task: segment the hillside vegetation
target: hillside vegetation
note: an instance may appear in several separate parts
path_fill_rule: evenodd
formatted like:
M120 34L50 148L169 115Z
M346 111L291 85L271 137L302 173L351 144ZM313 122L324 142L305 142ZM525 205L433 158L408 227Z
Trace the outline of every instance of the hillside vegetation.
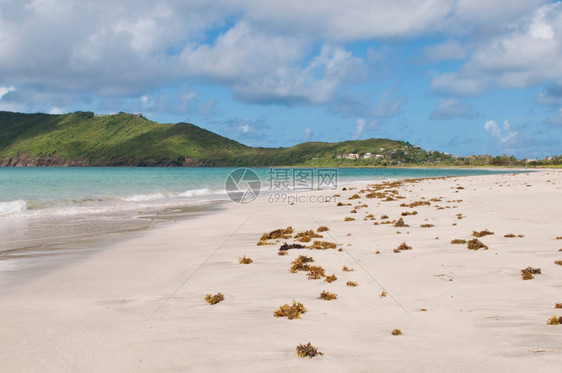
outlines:
M24 164L51 165L116 166L126 166L219 165L239 165L249 161L256 150L190 124L185 123L171 124L159 124L135 115L120 113L116 115L96 116L90 112L79 112L62 115L34 114L24 114L1 112L0 117L0 158L4 165Z
M487 156L458 158L439 152L427 152L406 142L383 139L373 139L333 143L307 142L287 148L265 148L249 147L189 123L161 124L149 120L141 116L126 113L98 116L91 112L78 112L59 115L0 112L0 165L5 166L297 166L356 167L424 165L429 166L464 165L521 165L521 161L511 157L491 157ZM560 157L554 157L553 165L560 161Z

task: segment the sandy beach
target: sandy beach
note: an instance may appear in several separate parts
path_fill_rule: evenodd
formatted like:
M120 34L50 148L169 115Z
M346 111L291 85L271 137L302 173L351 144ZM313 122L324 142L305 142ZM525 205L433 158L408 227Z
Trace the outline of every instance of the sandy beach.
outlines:
M271 203L266 196L246 205L230 203L222 211L156 228L72 263L15 284L0 295L0 372L127 372L131 371L192 372L351 372L464 371L553 372L562 360L562 325L547 325L549 318L562 314L554 305L562 301L562 265L555 264L562 256L562 190L562 171L548 170L539 172L417 180L385 185L338 185L338 190L301 193L304 201ZM306 271L290 272L291 263L300 255L308 256L338 280L308 279ZM335 243L336 249L319 250L292 249L281 255L277 254L282 243L309 245L315 240ZM295 320L272 315L282 305L296 300L308 310ZM262 234L291 226L294 230L290 238L268 240L257 246ZM494 233L476 238L488 247L470 251L466 244L451 244L452 239L472 241L474 232L486 231ZM309 342L324 354L311 358L296 357L295 346ZM330 228L308 242L296 242L294 234L322 226ZM204 299L206 294L224 293L224 301L211 306ZM522 280L521 270L530 267L542 269L529 280ZM338 296L329 302L318 298L323 289ZM312 202L310 196L333 197L329 202ZM239 257L251 257L252 264L239 264ZM411 250L394 251L404 242ZM347 281L358 282L356 287L346 286ZM402 335L390 334L396 328Z

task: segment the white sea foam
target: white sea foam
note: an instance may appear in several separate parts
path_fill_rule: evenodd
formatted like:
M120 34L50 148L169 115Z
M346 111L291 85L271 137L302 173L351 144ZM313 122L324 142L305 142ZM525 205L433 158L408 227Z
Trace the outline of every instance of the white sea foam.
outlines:
M222 195L226 195L224 191L203 188L189 190L182 192L161 192L141 194L134 194L127 196L106 196L102 198L89 198L80 200L64 201L30 201L28 205L24 200L5 202L0 202L0 217L9 216L18 216L30 218L36 218L52 216L62 216L93 215L109 213L117 213L131 211L167 209L173 207L203 203L220 200Z
M24 212L27 208L27 204L26 201L22 200L14 200L16 201L0 202L0 216L4 216L8 215L17 214Z
M141 194L133 195L125 197L122 198L123 201L132 202L137 202L152 201L166 198L166 195L163 193L152 193L148 194Z
M188 190L184 192L175 192L163 193L161 192L145 194L139 194L122 197L121 200L128 202L141 202L154 201L172 198L183 198L198 197L214 195L219 194L224 194L220 191L214 191L208 188L202 188L200 189L196 189Z
M186 197L203 196L207 195L216 194L217 193L207 188L202 188L204 189L199 189L189 190L179 194L178 196L181 197Z

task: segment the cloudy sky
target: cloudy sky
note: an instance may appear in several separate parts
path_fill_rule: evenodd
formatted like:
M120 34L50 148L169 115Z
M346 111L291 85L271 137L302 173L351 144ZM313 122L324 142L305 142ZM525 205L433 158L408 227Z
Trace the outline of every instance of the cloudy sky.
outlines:
M562 153L562 2L535 0L382 0L330 1L323 0L247 1L43 0L0 0L0 110L60 113L86 109L97 113L138 112L157 122L189 122L249 145L287 146L306 141L335 141L376 137L404 140L421 147L458 154L505 154L531 158Z

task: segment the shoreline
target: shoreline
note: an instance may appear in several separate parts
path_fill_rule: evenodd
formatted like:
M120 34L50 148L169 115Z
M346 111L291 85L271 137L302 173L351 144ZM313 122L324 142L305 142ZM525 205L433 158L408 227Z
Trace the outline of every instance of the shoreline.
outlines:
M173 209L167 208L149 213L144 216L147 222L143 225L127 227L124 225L116 230L108 232L85 232L71 236L57 236L51 237L49 242L44 242L16 248L0 250L0 282L2 286L0 293L8 291L11 286L16 286L22 282L34 279L44 274L75 263L82 260L86 260L89 256L142 236L161 227L205 215L214 213L221 210L226 201L211 201L204 204L177 207Z
M42 256L52 251L63 251L63 247L73 250L89 245L98 246L98 241L110 245L114 236L114 243L122 240L119 236L127 232L133 232L153 229L156 224L164 224L178 220L182 220L182 214L187 211L212 208L216 204L224 205L232 202L225 197L225 199L211 200L201 203L172 206L168 200L167 205L158 208L147 205L140 207L128 206L126 211L109 209L105 212L93 214L84 213L67 216L63 214L59 216L51 216L47 213L42 216L19 217L18 215L9 215L2 218L11 220L13 216L15 221L4 220L0 227L5 233L3 240L0 244L0 261L11 260L15 257L21 258ZM400 176L396 177L388 175L348 176L343 177L340 181L344 183L358 184L368 182L368 178L376 178L371 182L376 182L413 177L417 178L438 177L442 176ZM264 178L262 185L262 193L267 196L276 192L265 190L266 184ZM149 195L143 193L140 197L151 197L158 194L167 194L158 190ZM289 190L280 192L288 195L303 193L300 191ZM119 227L115 231L115 225L106 226L105 220L114 221ZM69 221L83 221L81 226L67 225ZM129 200L130 196L117 196L117 200ZM49 224L60 231L54 234L48 226ZM491 170L485 171L496 172L512 172L513 170ZM430 168L411 168L408 170L433 170ZM38 208L33 214L39 214L47 212ZM23 226L30 232L24 230L19 233L19 226ZM103 208L103 205L98 207L92 204L91 208ZM142 211L146 214L137 215L137 211ZM65 208L73 208L65 204L61 204ZM85 208L80 203L77 208ZM95 222L95 227L89 227ZM92 196L85 199L92 200ZM27 204L29 201L20 201ZM2 270L0 266L0 278Z
M0 316L8 326L0 331L0 352L7 370L52 371L70 369L88 371L291 371L295 370L318 371L478 371L495 369L520 372L553 370L562 355L559 339L562 326L545 325L550 315L562 315L553 305L560 300L561 267L553 262L562 258L559 226L562 216L554 201L562 200L562 171L551 170L540 172L426 179L385 186L386 198L369 198L355 185L342 192L343 182L336 191L307 192L306 196L339 194L338 201L352 206L338 206L334 203L270 204L264 197L247 205L228 204L216 213L166 224L96 253L71 266L61 267L18 286L0 297ZM288 250L288 255L278 256L278 248L285 240L261 246L256 245L263 233L292 226L297 233L322 226L330 227L320 240L333 242L343 250ZM334 283L307 279L305 272L289 273L290 263L299 255L310 256L331 275L339 277ZM488 229L495 234L479 238L490 249L474 251L449 242L454 239L472 239L471 232ZM303 303L308 311L296 320L272 317L275 310L293 300ZM310 342L325 354L309 360L295 356L295 345ZM225 301L210 307L203 299L206 293L224 293ZM529 266L543 269L530 281L521 280L520 270ZM328 302L317 298L322 289L338 294L338 299ZM381 223L402 218L409 227ZM250 265L238 264L238 258L246 255L254 260ZM393 252L404 241L414 249ZM399 205L427 201L409 209ZM401 329L403 336L391 336L392 329ZM358 287L346 287L346 281L357 281ZM341 271L344 265L355 268L352 272ZM508 233L525 237L505 238ZM376 220L363 220L371 213ZM356 220L344 222L346 216Z
M492 169L490 170L501 169L546 170L556 170L562 168L562 165L532 165L527 168L521 165L509 166L494 166L484 165L480 166L474 165L444 165L440 166L434 165L423 165L417 164L405 165L373 166L333 165L323 165L286 165L264 166L252 166L248 168L266 168L270 167L279 168L321 168L325 167L332 168L353 168L376 169L411 169L409 168L431 169ZM156 169L160 168L167 169L174 169L221 168L239 168L245 166L209 166L205 165L201 166L142 166L124 165L102 166L66 165L44 165L22 166L14 166L0 165L0 169L3 168L7 169L16 168L73 168L112 168L116 169L123 168L133 168L144 169L142 168Z

